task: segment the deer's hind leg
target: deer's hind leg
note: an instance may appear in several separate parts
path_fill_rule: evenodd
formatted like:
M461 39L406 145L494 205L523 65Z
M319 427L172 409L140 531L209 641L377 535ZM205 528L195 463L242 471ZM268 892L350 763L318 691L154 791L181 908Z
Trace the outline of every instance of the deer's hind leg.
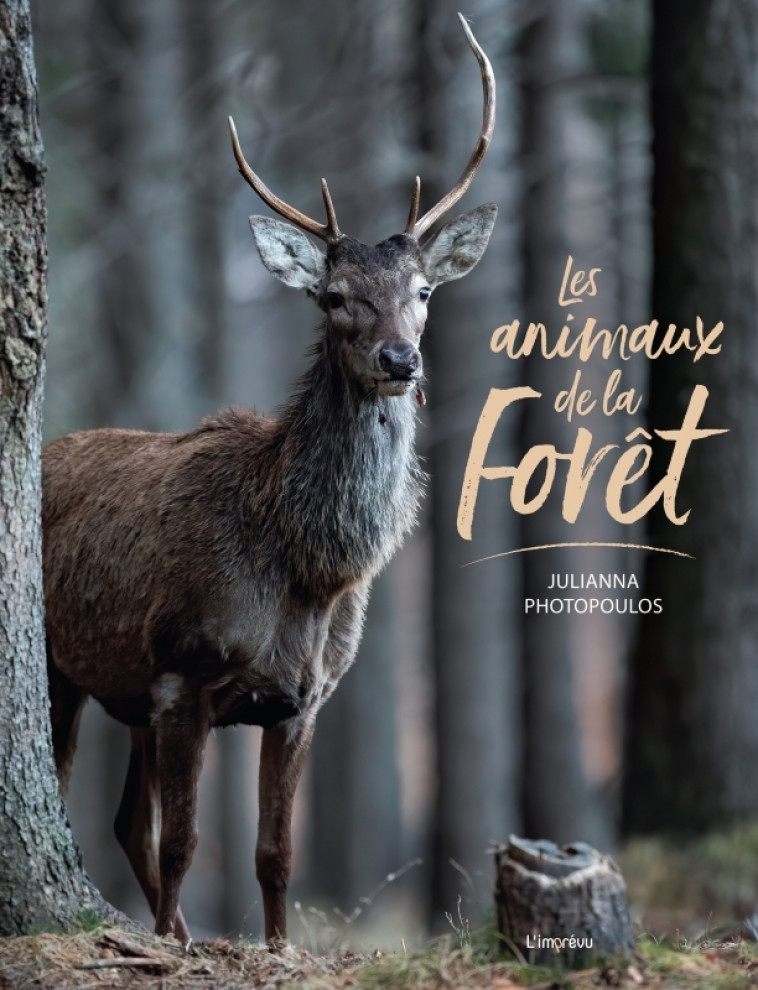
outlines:
M114 824L115 834L127 857L154 916L157 915L161 884L159 865L159 845L161 826L161 805L158 772L156 731L152 728L131 728L131 750L123 795ZM177 908L173 928L175 936L185 945L191 939L181 909Z
M52 742L57 773L62 794L65 798L68 788L82 710L88 698L88 693L75 685L54 665L51 648L48 641L47 646L48 681L51 711Z

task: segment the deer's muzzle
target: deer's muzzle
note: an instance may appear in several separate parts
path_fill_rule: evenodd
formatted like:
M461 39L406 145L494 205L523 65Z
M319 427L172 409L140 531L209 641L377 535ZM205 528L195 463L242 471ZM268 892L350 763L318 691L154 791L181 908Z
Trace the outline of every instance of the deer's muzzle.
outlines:
M419 376L421 365L421 357L417 349L410 341L403 339L396 339L384 345L378 356L378 362L381 370L386 373L388 381L414 383Z

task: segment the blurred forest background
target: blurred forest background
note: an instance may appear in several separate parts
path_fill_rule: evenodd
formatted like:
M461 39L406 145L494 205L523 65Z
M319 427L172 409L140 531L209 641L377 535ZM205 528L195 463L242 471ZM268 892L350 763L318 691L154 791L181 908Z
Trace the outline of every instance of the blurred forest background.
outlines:
M756 304L758 153L758 17L753 0L653 0L471 0L464 12L496 69L499 106L495 140L462 210L493 200L501 210L489 251L472 276L435 294L424 342L430 404L420 413L419 445L431 477L421 525L375 585L360 658L322 713L296 813L296 865L290 902L302 904L303 935L360 908L366 921L407 942L460 912L473 922L489 910L493 868L486 850L512 832L616 850L632 836L670 835L682 840L749 822L758 810L758 462L751 430L758 419ZM257 258L246 217L265 210L236 172L225 119L234 115L247 159L279 196L320 218L320 177L328 179L343 230L376 243L404 226L415 174L422 176L422 211L454 183L470 153L482 118L480 75L451 6L431 0L216 0L35 0L34 11L50 216L50 330L46 437L104 425L184 431L221 406L235 403L270 410L285 401L319 319L310 302L271 279ZM604 464L588 488L585 508L573 526L561 519L561 478L543 511L520 517L509 508L509 482L483 483L470 544L456 534L457 505L471 439L488 391L524 382L551 396L569 384L571 361L510 360L489 350L492 331L515 318L562 327L558 290L569 253L579 269L603 268L591 310L601 326L726 321L719 359L631 361L623 376L647 398L635 416L587 417L596 443L621 443L637 427L677 428L696 380L711 389L705 424L731 433L694 444L676 503L693 514L684 528L651 514L648 529L614 524L605 509ZM182 895L192 933L260 934L262 923L254 866L258 729L216 731L201 782L201 840ZM126 767L128 733L91 705L85 717L70 798L70 816L90 874L108 899L136 917L150 918L111 830ZM634 573L665 610L638 625L628 616L525 616L524 596L545 597L552 573ZM488 463L510 464L536 442L571 450L577 430L546 401L503 417ZM549 550L469 563L514 548L569 541L646 542L692 554L696 560L620 548ZM753 910L743 867L718 878L735 912ZM602 388L612 365L595 359L583 368L585 387ZM361 902L396 872L371 905Z

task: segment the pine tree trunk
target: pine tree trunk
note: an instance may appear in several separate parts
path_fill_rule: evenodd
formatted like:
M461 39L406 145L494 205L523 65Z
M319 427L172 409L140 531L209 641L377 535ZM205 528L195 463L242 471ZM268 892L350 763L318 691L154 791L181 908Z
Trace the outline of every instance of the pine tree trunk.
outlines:
M432 650L437 791L431 825L431 913L433 926L442 928L461 895L466 919L475 923L483 901L480 884L490 865L487 850L493 838L519 827L520 631L517 607L518 565L512 557L465 566L517 544L516 526L504 510L502 487L484 486L477 503L472 541L463 541L455 529L463 476L476 424L490 388L511 385L513 370L493 358L488 346L489 334L515 302L515 287L508 274L514 231L509 225L509 199L514 192L497 167L512 110L511 93L498 64L499 40L507 30L502 13L476 3L466 8L476 35L493 62L499 88L496 139L469 194L450 216L492 199L501 205L498 221L484 259L468 279L440 289L432 304L423 345L429 377L429 429L421 431L419 440L429 468L432 541ZM467 158L481 115L481 91L474 62L451 10L430 0L418 0L416 7L414 130L421 147L422 213L446 194ZM513 463L515 445L505 425L489 449L493 464Z
M100 262L93 280L98 343L105 342L105 359L87 390L90 425L156 426L145 420L145 412L137 400L150 339L155 336L157 323L151 269L150 238L137 191L144 186L144 176L140 177L140 152L147 131L145 105L139 98L138 76L146 70L147 7L141 4L124 4L117 0L90 0L87 37L87 58L92 80L84 123L92 146L87 164L94 195L92 206Z
M521 153L524 187L522 246L525 319L558 328L564 317L556 299L569 252L567 185L567 133L569 108L564 90L554 81L564 72L574 7L563 0L552 0L540 6L532 21L523 28L519 45L522 106ZM604 845L609 841L597 817L582 761L579 712L575 703L578 662L575 646L576 630L570 615L524 615L525 739L524 801L526 830L563 843L581 838ZM524 382L542 393L543 399L523 409L522 440L524 449L549 441L560 450L572 449L577 427L555 414L550 400L570 378L564 361L546 361L536 352L525 361ZM524 594L531 599L545 598L553 571L579 572L593 568L586 550L572 548L524 555ZM522 546L577 541L576 528L563 521L560 501L553 496L540 512L522 517Z
M404 863L403 828L400 811L400 770L397 753L397 670L403 658L403 645L399 638L395 585L396 561L373 581L361 646L355 663L319 716L310 763L310 797L309 821L311 850L310 881L322 902L350 914L386 877ZM388 8L381 17L373 5L357 6L351 18L349 47L338 62L345 91L334 126L350 134L350 167L338 178L344 163L335 161L326 174L335 176L334 190L339 189L341 216L351 232L363 238L389 236L399 218L391 214L374 226L376 202L394 202L389 192L383 140L387 133L381 122L388 98L386 90L375 81L389 77L397 54L383 43L384 19L393 16ZM305 73L296 75L302 101Z
M654 2L652 69L654 268L652 311L661 324L693 327L698 315L708 330L722 320L721 353L693 363L690 351L656 360L651 363L649 422L656 429L678 429L695 385L703 382L710 392L700 426L731 432L697 441L688 455L677 492L677 512L691 511L686 525L674 526L659 513L650 517L648 543L693 554L695 561L659 554L648 559L646 596L662 598L663 614L644 618L634 664L624 799L624 822L627 831L699 831L758 811L755 768L758 761L758 615L756 583L758 552L758 462L755 455L755 424L758 419L758 225L755 212L758 198L758 10L752 0L739 0L725 7L714 0ZM653 456L652 478L661 478L671 452L668 443L659 464Z
M41 405L44 371L46 261L43 152L37 116L37 97L28 0L1 0L0 5L0 178L3 187L0 202L0 295L4 317L0 347L0 643L3 682L0 701L0 934L22 933L54 925L70 925L86 906L104 912L107 907L84 875L67 823L52 760L45 667L41 557L40 489Z
M609 770L598 770L597 752L602 748L614 759L621 748L621 732L615 730L619 675L623 660L623 633L618 618L532 611L523 614L524 662L524 823L526 831L562 843L581 839L605 849L614 843L616 819L608 797ZM580 6L567 0L551 0L531 7L522 28L518 46L521 99L520 160L523 185L521 238L523 295L522 321L543 323L553 335L574 316L578 325L598 311L577 306L570 315L559 301L560 286L570 254L585 269L598 262L577 233L580 211L572 178L571 129L581 119L576 92L562 82L572 75ZM622 572L625 558L617 548L581 546L581 542L621 542L624 538L606 510L603 484L590 485L578 520L570 523L564 518L559 477L542 509L521 516L521 546L569 545L523 555L524 598L545 602L554 573ZM605 416L599 405L579 422L555 411L554 398L580 373L584 386L599 395L610 371L596 353L590 361L546 360L537 347L520 364L523 384L537 390L543 397L522 407L522 454L546 442L559 451L573 450L579 425L591 431L596 443L619 443L618 430L630 428ZM607 725L600 745L594 727L599 717Z

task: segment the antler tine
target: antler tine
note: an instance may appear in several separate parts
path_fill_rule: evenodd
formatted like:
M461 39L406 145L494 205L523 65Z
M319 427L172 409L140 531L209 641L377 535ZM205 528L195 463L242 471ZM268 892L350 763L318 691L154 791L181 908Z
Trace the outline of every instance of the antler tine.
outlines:
M413 236L417 220L420 201L420 190L421 184L419 176L416 176L415 180L411 206L407 224L404 233Z
M322 194L327 215L328 222L327 227L329 235L326 240L335 241L341 238L342 236L337 224L336 214L328 188L326 179L322 178L321 182L322 188Z
M337 224L336 215L327 186L326 181L322 178L322 192L327 213L328 224L320 224L276 196L255 173L244 158L232 116L228 118L234 154L241 174L262 200L273 210L305 231L330 243L338 240L342 236Z
M482 77L483 93L483 121L481 133L473 153L457 184L407 232L417 239L458 201L468 189L481 163L489 145L494 130L496 99L494 74L490 62L471 31L463 15L458 14L469 44L479 63Z

